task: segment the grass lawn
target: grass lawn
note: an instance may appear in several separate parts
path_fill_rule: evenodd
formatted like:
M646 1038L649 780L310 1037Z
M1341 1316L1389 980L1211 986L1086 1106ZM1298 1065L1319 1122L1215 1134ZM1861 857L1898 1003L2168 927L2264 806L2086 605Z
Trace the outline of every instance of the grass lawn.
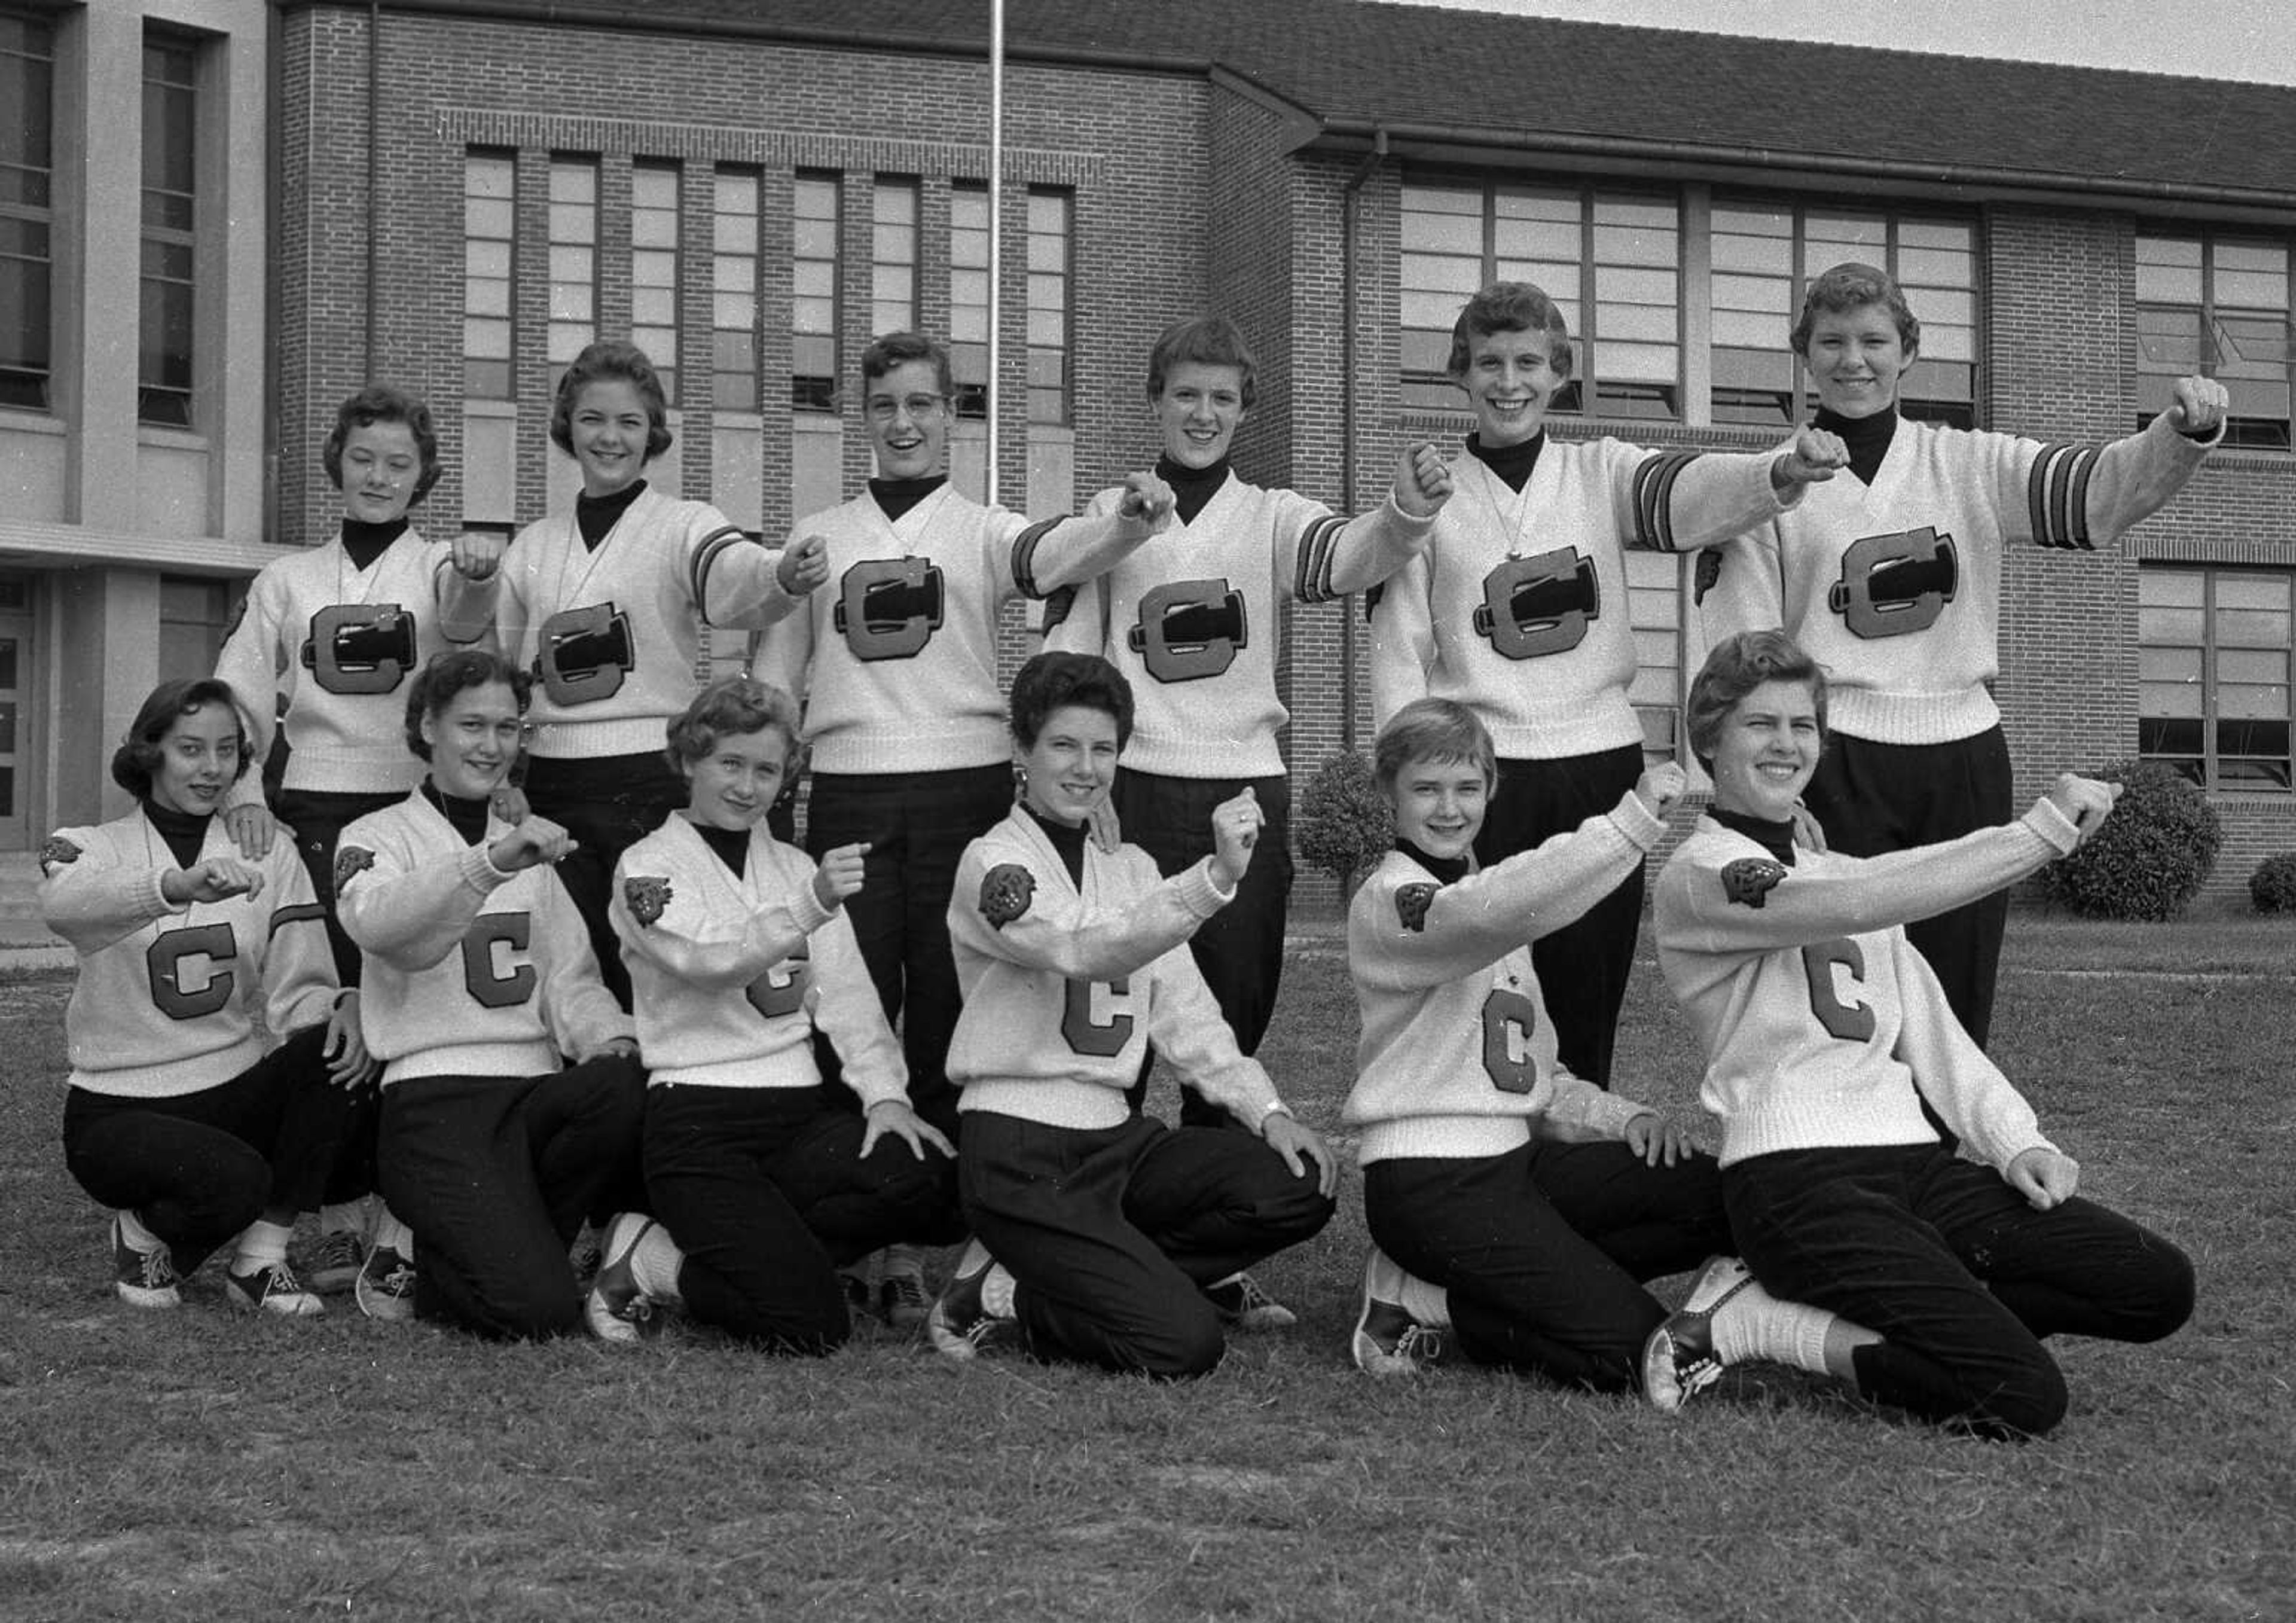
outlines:
M1375 1385L1345 1357L1364 1234L1354 1171L1331 1231L1261 1273L1304 1316L1296 1331L1240 1340L1212 1378L1181 1389L1011 1361L953 1367L915 1344L876 1340L821 1363L771 1361L684 1328L628 1352L583 1340L502 1349L429 1328L368 1324L346 1302L316 1323L251 1322L223 1312L212 1263L177 1314L136 1314L111 1298L102 1217L61 1167L62 979L0 985L0 1188L6 1191L0 1331L0 1618L770 1619L2284 1619L2296 1617L2295 1175L2296 1102L2284 1060L2296 993L2296 922L2118 930L2021 914L2013 921L1997 1027L1998 1055L2100 1197L2161 1227L2195 1257L2202 1291L2194 1324L2157 1348L2062 1343L2075 1410L2057 1436L2035 1447L1988 1446L1888 1421L1793 1374L1738 1371L1680 1418L1471 1369ZM1306 1119L1331 1130L1348 1079L1355 1023L1335 936L1311 931L1294 953L1266 1060ZM1695 1108L1689 1037L1646 964L1628 1004L1621 1085L1685 1112Z

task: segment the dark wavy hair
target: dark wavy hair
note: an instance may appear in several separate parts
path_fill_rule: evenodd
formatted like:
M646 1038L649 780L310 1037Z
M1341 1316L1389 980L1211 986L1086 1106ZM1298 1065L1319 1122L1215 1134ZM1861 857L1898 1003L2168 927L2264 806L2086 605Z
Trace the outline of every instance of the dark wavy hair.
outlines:
M645 459L650 462L669 450L674 439L667 425L667 394L653 364L640 348L623 340L600 340L585 347L560 380L549 424L549 437L560 449L572 455L571 417L581 390L591 382L617 380L628 381L636 389L646 409L648 423Z
M1782 628L1740 632L1713 647L1692 684L1685 702L1685 727L1693 754L1710 775L1720 734L1730 713L1742 699L1771 680L1806 683L1811 690L1822 748L1826 726L1827 687L1824 668Z
M161 743L178 717L197 712L215 702L230 708L237 725L239 760L234 781L244 776L251 764L251 742L247 726L247 709L227 682L213 677L173 679L158 684L144 701L110 763L111 776L119 786L139 799L148 799L162 757Z
M394 422L407 426L420 455L421 468L409 505L418 504L435 485L442 471L434 424L430 408L420 398L388 384L368 383L340 405L334 426L322 447L323 465L334 487L340 491L343 482L341 458L349 434L354 429Z
M1128 679L1111 664L1101 656L1068 652L1043 652L1029 659L1016 674L1011 692L1010 716L1012 733L1023 750L1032 748L1046 719L1059 708L1076 706L1098 710L1115 721L1119 750L1128 741L1134 723L1134 698Z
M405 717L405 735L412 753L427 762L432 758L430 747L422 735L422 723L426 717L435 721L461 693L497 682L511 687L518 710L522 716L529 708L533 679L530 674L493 651L483 649L448 650L433 656L418 674L409 692Z

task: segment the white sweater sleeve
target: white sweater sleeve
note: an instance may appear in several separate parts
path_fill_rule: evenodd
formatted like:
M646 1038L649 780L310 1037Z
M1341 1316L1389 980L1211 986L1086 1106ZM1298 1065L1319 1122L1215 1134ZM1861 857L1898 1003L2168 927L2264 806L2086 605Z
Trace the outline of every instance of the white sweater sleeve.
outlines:
M1037 868L1017 849L982 838L967 848L959 867L947 913L952 939L986 956L1072 979L1107 980L1132 975L1186 939L1234 895L1215 886L1209 857L1159 884L1119 912L1087 909L1066 885Z
M42 874L37 894L43 922L83 955L94 954L161 917L186 913L189 906L169 903L161 889L161 880L174 866L118 864L110 842L98 829L67 828L55 831L44 843L39 855Z
M750 912L737 931L697 907L677 906L679 887L695 882L675 870L661 875L635 873L627 853L616 866L608 917L625 955L647 960L678 980L703 989L726 990L746 987L793 953L832 915L818 903L810 882L800 886L785 902ZM642 921L634 907L640 904L655 916Z
M410 865L406 852L386 840L372 848L348 844L338 845L336 875L337 914L348 936L362 948L408 974L430 968L456 949L488 896L512 876L495 867L484 842L468 847L453 857Z
M1423 551L1414 555L1384 586L1370 615L1369 674L1374 725L1383 727L1400 709L1428 693L1428 674L1435 660L1435 638L1430 602L1432 562Z
M1902 1022L1895 1054L1909 1068L1920 1091L1946 1123L1981 1160L2004 1173L2017 1155L2030 1148L2055 1148L2042 1133L2032 1108L1964 1030L1927 961L1900 936L1894 954Z

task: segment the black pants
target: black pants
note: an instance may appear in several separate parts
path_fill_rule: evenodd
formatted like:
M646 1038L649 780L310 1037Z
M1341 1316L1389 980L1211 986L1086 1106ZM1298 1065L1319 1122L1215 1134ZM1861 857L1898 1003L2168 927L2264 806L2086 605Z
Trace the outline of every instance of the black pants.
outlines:
M611 1055L537 1078L426 1076L391 1083L383 1089L380 1165L383 1196L415 1236L418 1264L417 1309L494 1339L537 1338L573 1330L578 1324L581 1301L567 1250L584 1219L644 1207L639 1148L646 1078L636 1061Z
M847 1307L833 1269L896 1242L947 1244L964 1236L954 1219L955 1162L931 1148L921 1161L898 1136L883 1137L865 1161L858 1153L865 1128L860 1118L831 1106L823 1089L657 1086L647 1090L643 1160L650 1207L685 1256L679 1288L691 1316L775 1350L822 1355L842 1344L850 1332Z
M1739 1253L1771 1294L1832 1310L1884 1338L1854 1355L1858 1389L1871 1398L1990 1436L2038 1436L2065 1417L2065 1381L2040 1338L2070 1333L2120 1341L2158 1341L2193 1316L2193 1262L2166 1239L2094 1201L2077 1198L2038 1212L1993 1168L1960 1160L1941 1144L1902 1144L1873 1149L1790 1150L1735 1162L1721 1179Z
M326 1027L306 1028L230 1081L195 1093L159 1099L129 1098L71 1088L66 1097L62 1134L67 1168L86 1193L109 1209L134 1210L146 1228L168 1245L177 1271L186 1275L272 1207L300 1211L321 1203L347 1143L360 1137L362 1114L371 1140L373 1093L353 1094L330 1082L324 1056Z
M620 856L633 843L660 826L667 816L688 803L688 786L658 750L641 754L589 758L530 758L524 786L531 812L562 824L578 843L578 848L556 865L556 873L584 919L603 980L626 1012L631 1008L630 983L607 914L613 872Z
M1272 1018L1280 988L1287 906L1294 873L1288 833L1290 784L1287 775L1226 780L1193 779L1119 770L1111 797L1126 840L1145 849L1168 878L1212 855L1211 810L1249 786L1254 790L1267 823L1234 899L1201 926L1189 943L1193 956L1243 1054L1255 1053ZM1192 1127L1242 1127L1231 1113L1182 1083L1180 1123ZM1152 1048L1128 1099L1136 1112L1144 1107L1154 1058Z
M1447 1289L1458 1346L1472 1360L1602 1390L1628 1390L1637 1384L1642 1345L1668 1313L1639 1282L1690 1268L1729 1245L1717 1164L1697 1154L1669 1167L1650 1167L1621 1143L1534 1143L1505 1154L1475 1159L1407 1158L1376 1160L1365 1168L1365 1208L1373 1241L1406 1272Z
M817 859L834 847L867 841L864 889L843 904L889 1021L901 1035L913 1109L954 1141L956 1135L955 1094L945 1073L947 1051L962 1004L946 921L959 861L966 847L1009 813L1014 799L1011 766L999 765L913 774L813 774L805 849Z
M1837 733L1831 734L1803 799L1833 849L1852 856L1874 856L1942 841L2012 820L2013 787L2010 757L2002 730L1997 726L1972 737L1934 745L1892 745ZM1907 936L1934 971L1957 1018L1980 1047L1988 1043L2009 897L2005 889L1960 908L1906 925Z
M1562 1063L1572 1073L1600 1086L1609 1087L1616 1028L1632 971L1645 881L1639 865L1613 891L1572 923L1532 943L1532 956ZM1474 848L1478 860L1487 867L1614 808L1622 796L1633 789L1644 766L1639 744L1590 755L1547 760L1499 759L1496 787Z
M333 865L340 833L352 821L406 799L404 792L334 792L282 789L274 799L273 810L291 832L299 857L310 878L317 902L325 911L324 922L340 985L354 988L361 984L362 960L359 950L344 931L335 913Z
M1016 1279L1015 1307L1033 1352L1165 1380L1200 1376L1215 1367L1226 1348L1221 1324L1201 1288L1320 1232L1334 1209L1313 1174L1297 1177L1273 1148L1243 1135L1202 1128L1168 1129L1153 1119L1136 1117L1116 1128L1088 1130L1052 1127L992 1112L966 1115L958 1179L965 1214L975 1234Z

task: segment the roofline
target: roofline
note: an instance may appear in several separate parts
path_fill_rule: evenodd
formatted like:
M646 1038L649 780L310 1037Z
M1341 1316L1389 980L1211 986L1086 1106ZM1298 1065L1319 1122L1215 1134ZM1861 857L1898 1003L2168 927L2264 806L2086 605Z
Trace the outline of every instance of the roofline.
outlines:
M1769 190L1807 191L1812 176L1882 183L1888 190L1935 195L1948 193L1985 200L2066 203L2107 197L2136 213L2175 215L2185 205L2206 204L2212 217L2285 225L2296 222L2296 192L1996 168L1819 154L1786 148L1751 148L1551 131L1506 131L1480 127L1338 117L1317 119L1318 134L1301 144L1353 156L1374 151L1382 140L1392 155L1487 166L1504 155L1521 162L1564 160L1572 168L1752 184Z

